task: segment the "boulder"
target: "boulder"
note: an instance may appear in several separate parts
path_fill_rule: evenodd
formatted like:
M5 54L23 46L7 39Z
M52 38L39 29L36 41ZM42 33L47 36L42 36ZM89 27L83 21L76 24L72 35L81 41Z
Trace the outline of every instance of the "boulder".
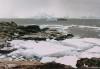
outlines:
M100 58L90 58L92 59L86 58L80 58L82 59L78 60L76 65L79 69L84 68L92 68L96 69L100 68Z
M9 49L11 50L7 49L6 50L0 49L0 54L8 54L16 50L17 49Z
M74 69L74 68L68 65L60 64L61 63L49 62L51 63L47 63L43 64L43 66L39 69Z
M38 64L37 66L36 64L32 65L19 65L15 67L9 69L74 69L74 68L70 66L57 63L52 62L50 63L39 64L41 65Z
M12 27L17 27L18 26L14 21L10 21L12 22L10 23Z
M14 32L16 32L17 24L15 22L11 21L12 22L0 22L0 37L4 36L3 37L9 36L8 37L13 35ZM3 36L3 34L4 34L4 35Z
M32 33L36 33L41 31L40 27L37 25L30 25L26 26L20 26L16 28L20 30L19 32L22 31L20 32L24 31L22 32L26 34Z
M67 19L65 18L58 18L57 21L67 21Z
M50 29L48 28L44 28L40 30L44 32Z
M62 35L58 37L55 38L55 40L59 40L57 41L62 40L68 39L74 37L74 35L72 34L68 34L66 35Z
M41 41L46 41L46 38L41 38L43 37L39 38L41 37L21 37L18 39L26 40L30 40Z

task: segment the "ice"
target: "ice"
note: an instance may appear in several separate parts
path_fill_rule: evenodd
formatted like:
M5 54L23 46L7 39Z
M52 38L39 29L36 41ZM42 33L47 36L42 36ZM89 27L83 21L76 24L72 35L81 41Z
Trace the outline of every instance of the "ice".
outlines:
M62 40L62 44L65 46L68 46L73 47L78 49L76 50L85 50L94 46L94 44L87 42L86 42L82 39L67 39L63 41Z
M23 41L25 40L14 40L10 42L11 46L14 48L21 48L25 49L30 48L30 49L34 47L35 45L36 47L35 43L36 45L36 42L31 40Z
M78 56L81 58L92 58L93 57L100 58L100 47L96 46L94 46L94 47L85 51Z
M83 40L87 42L89 42L96 45L100 45L100 39L96 38L84 38Z
M75 49L71 47L67 47L60 44L56 44L49 42L40 42L37 47L36 45L33 50L35 53L41 56L62 56L68 54L70 53L68 52L70 52Z
M69 65L76 68L76 63L78 59L76 56L65 56L60 58L56 60L55 61L55 62L67 65Z
M100 47L96 46L95 46L92 48L87 50L86 52L96 53L100 53Z
M40 62L44 63L53 62L58 58L54 57L43 57Z
M10 44L12 48L16 48L17 50L12 52L8 54L6 55L8 56L2 55L1 54L0 58L7 57L7 56L11 58L15 58L19 60L20 59L24 59L24 58L28 59L39 60L39 61L44 63L51 62L55 61L55 62L67 65L72 65L70 66L77 67L75 66L78 59L83 58L91 58L93 57L100 58L100 39L98 38L71 38L73 39L68 39L61 41L52 40L42 41L35 42L34 40L25 40L27 41L21 40L14 40L10 41Z
M79 57L80 58L91 58L95 57L96 58L100 58L100 53L94 53L84 52L80 54Z

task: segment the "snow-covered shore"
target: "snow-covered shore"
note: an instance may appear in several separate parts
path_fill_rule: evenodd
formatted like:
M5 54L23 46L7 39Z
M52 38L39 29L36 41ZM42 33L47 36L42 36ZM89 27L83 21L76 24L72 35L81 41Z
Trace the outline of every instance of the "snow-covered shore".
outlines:
M100 58L100 36L97 35L100 35L100 27L87 26L79 25L71 25L67 26L59 25L41 25L40 28L41 31L42 28L42 30L41 34L40 31L37 33L33 33L31 34L34 39L35 35L37 37L41 37L45 36L44 38L47 40L43 41L36 41L32 39L33 40L28 39L24 40L24 39L21 40L16 37L16 39L12 39L11 41L8 41L8 47L5 43L6 43L4 40L4 43L6 45L1 44L2 48L1 46L0 52L1 52L0 55L0 60L17 60L15 61L24 60L37 60L43 63L51 62L62 63L60 64L70 65L75 68L76 66L77 60L81 59L82 58L91 58L93 57ZM75 36L74 37L69 39L64 37L63 41L62 39L57 41L55 38L59 38L57 37L63 38L60 36L68 35L66 34L70 33ZM43 29L47 29L45 28L50 28L49 30L45 31L43 31ZM51 38L51 34L53 34L54 35L52 39L49 38ZM25 35L25 33L23 37L29 36L31 35ZM9 50L10 49L9 53L5 50ZM4 54L4 51L6 51L6 54ZM25 28L26 30L28 29L26 28ZM28 30L27 33L29 33ZM46 34L47 36L44 35ZM21 39L21 34L20 37ZM2 43L2 41L0 42ZM52 31L53 30L55 31ZM46 33L43 33L44 32ZM58 34L59 33L61 34Z
M21 58L19 59L25 58L35 60L39 60L39 61L44 63L48 62L52 62L52 61L63 64L68 65L72 65L70 66L76 67L76 63L78 59L79 60L81 58L91 58L93 57L100 58L100 39L96 38L75 38L71 39L67 39L62 41L51 40L43 41L36 42L33 40L25 40L27 41L21 40L13 40L9 42L11 46L12 49L18 49L6 55L3 55L3 53L0 57L1 58L6 58L8 57L13 59L14 58Z

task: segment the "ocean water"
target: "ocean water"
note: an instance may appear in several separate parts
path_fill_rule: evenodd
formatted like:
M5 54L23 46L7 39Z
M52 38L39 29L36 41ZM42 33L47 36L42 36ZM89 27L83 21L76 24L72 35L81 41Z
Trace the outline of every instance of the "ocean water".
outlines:
M100 25L100 19L69 19L66 21L57 21L53 20L39 19L0 19L0 22L5 21L13 21L17 23L19 25L34 25L32 24L39 25L53 25L51 26L55 25L68 26L70 26L65 30L68 31L70 33L74 34L75 36L84 37L82 38L86 37L95 38L100 38L100 27L99 29Z

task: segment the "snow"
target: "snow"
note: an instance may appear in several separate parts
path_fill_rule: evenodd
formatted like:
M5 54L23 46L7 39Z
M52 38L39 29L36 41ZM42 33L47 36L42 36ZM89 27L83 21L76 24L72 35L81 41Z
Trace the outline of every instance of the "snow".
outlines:
M70 46L76 48L80 50L83 50L93 47L94 44L87 42L83 41L83 39L67 39L63 41L62 40L62 44L66 46Z
M10 42L10 43L13 48L17 48L17 49L21 48L25 49L30 48L30 49L34 47L35 45L36 47L35 43L36 45L36 42L31 40L23 41L25 40L14 40Z
M56 44L50 43L49 42L47 43L43 42L45 43L41 42L43 43L39 43L39 45L34 47L33 51L39 55L42 56L62 56L66 54L68 54L68 52L72 52L70 51L74 49L72 47L68 47L57 44L59 45Z
M43 57L40 62L44 63L51 62L55 61L57 58L55 57Z
M94 58L92 57L100 58L100 54L96 53L95 53L84 52L80 54L79 57L80 58Z
M7 57L16 58L24 58L22 57L29 59L39 60L39 61L44 63L49 62L55 61L55 62L63 64L70 65L74 67L77 67L75 66L78 59L83 58L90 58L95 57L99 58L100 56L100 39L96 38L74 38L72 39L68 39L61 41L52 40L42 41L36 42L33 40L25 40L27 41L21 40L13 40L8 43L10 43L12 48L16 48L17 50L10 53L6 55L1 55L0 58L3 58L9 56Z
M71 66L76 68L76 63L78 59L76 56L65 56L60 58L56 60L55 61L55 62L67 65L71 65Z
M100 39L96 38L84 38L83 40L87 42L89 42L93 44L100 45Z
M100 53L100 47L96 46L92 48L87 50L86 52L98 53Z

